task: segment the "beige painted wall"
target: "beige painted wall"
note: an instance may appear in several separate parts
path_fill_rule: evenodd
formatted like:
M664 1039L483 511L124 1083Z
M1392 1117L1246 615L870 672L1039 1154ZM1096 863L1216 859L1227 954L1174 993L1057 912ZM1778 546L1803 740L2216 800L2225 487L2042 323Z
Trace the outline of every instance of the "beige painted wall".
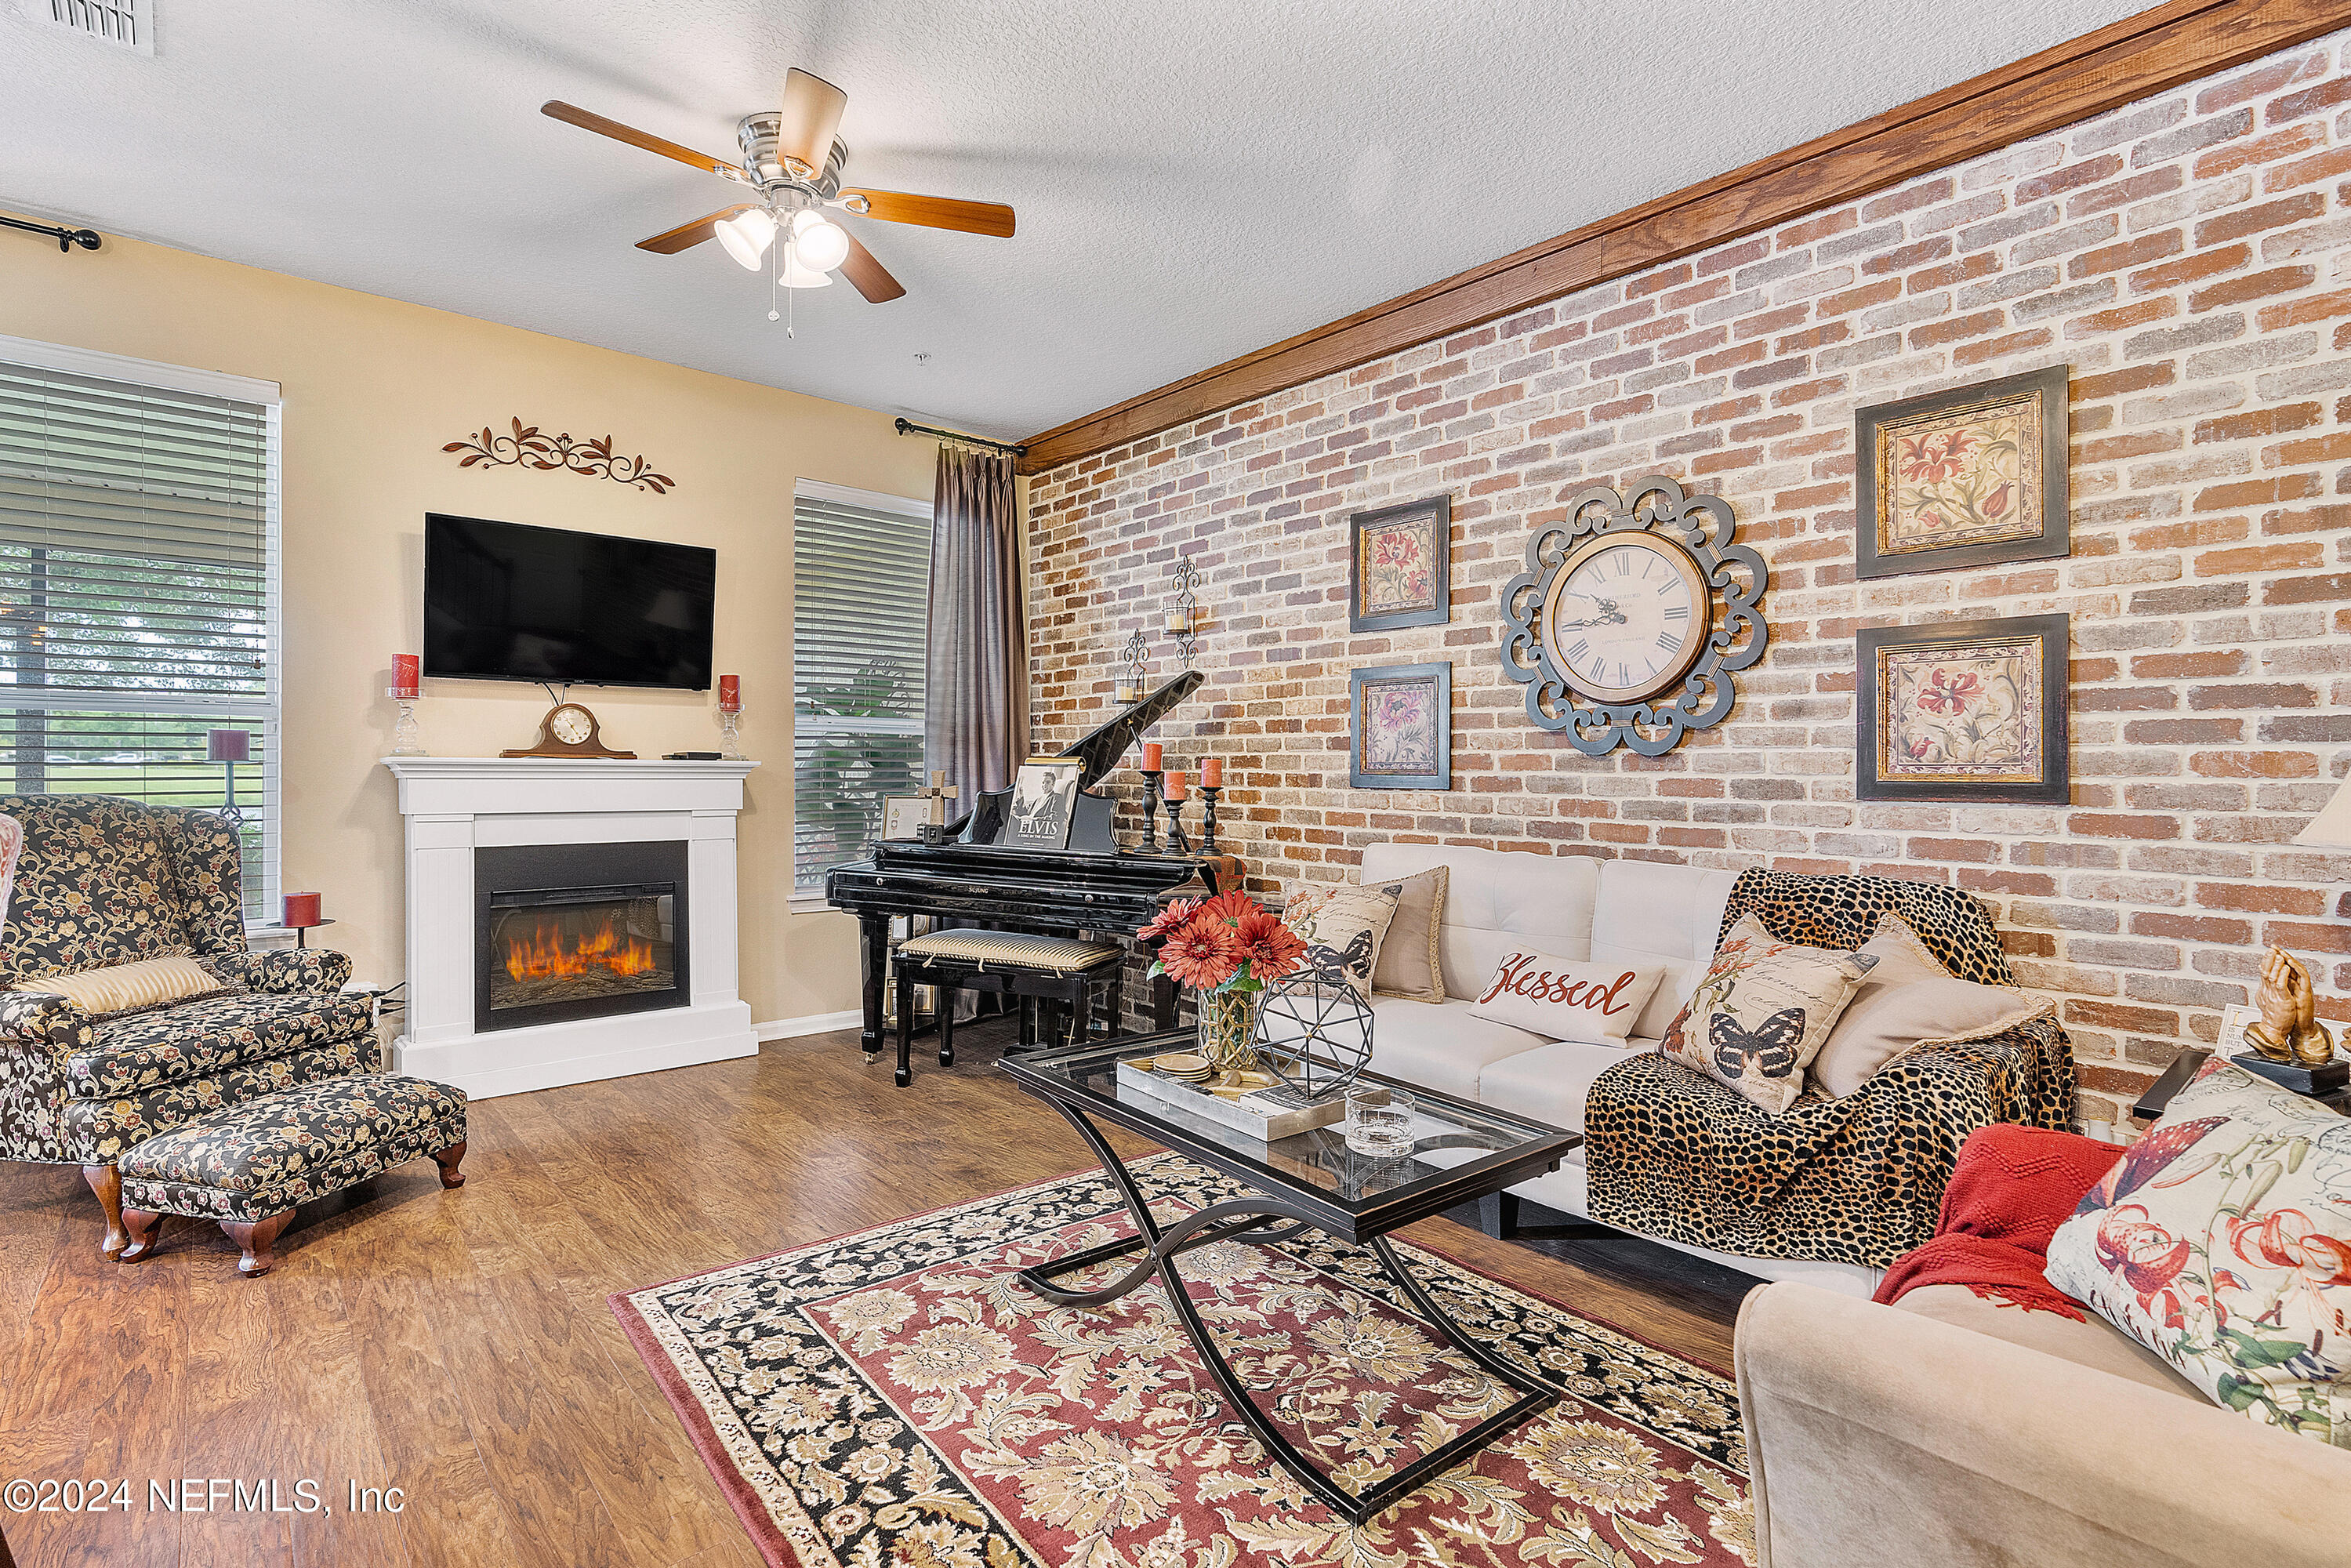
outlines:
M741 831L743 990L762 1022L843 1010L856 1003L854 923L838 914L790 915L790 493L799 476L920 498L931 494L935 445L894 435L886 415L146 244L110 238L101 251L64 256L34 236L0 233L0 333L277 382L284 387L286 670L283 874L287 887L319 888L361 977L399 977L404 957L401 832L393 780L378 763L391 729L390 655L421 643L422 517L430 510L694 543L719 551L716 664L743 676L745 752L764 764L751 776ZM607 434L678 482L665 497L567 472L461 470L443 444L513 417L586 437ZM437 755L482 755L530 743L547 700L536 686L430 681L419 713L426 747ZM609 744L646 756L717 744L710 694L581 689L573 694L599 712ZM746 332L767 330L757 311L746 311Z

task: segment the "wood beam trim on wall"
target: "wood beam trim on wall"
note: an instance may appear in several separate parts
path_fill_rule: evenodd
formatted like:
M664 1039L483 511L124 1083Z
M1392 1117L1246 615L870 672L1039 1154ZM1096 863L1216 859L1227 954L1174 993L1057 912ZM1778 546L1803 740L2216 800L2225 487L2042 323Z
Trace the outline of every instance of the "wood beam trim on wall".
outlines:
M1891 186L2351 26L2351 0L2176 0L1895 109L1028 438L1021 473L1039 474L1253 399L1393 354Z

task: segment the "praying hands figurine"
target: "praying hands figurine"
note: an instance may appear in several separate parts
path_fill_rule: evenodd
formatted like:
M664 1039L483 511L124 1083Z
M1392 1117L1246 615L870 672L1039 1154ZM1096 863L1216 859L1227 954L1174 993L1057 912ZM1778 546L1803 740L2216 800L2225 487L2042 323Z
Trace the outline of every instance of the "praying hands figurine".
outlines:
M2333 1036L2314 1019L2314 988L2306 967L2282 948L2273 946L2265 959L2257 1001L2262 1019L2245 1028L2245 1040L2265 1059L2314 1069L2325 1065L2335 1056Z

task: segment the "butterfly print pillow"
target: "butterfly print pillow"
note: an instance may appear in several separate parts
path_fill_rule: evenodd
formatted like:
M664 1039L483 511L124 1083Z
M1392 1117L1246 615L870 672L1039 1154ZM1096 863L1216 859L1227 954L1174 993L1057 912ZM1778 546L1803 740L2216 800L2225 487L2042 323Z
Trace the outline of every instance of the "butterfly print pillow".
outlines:
M1316 977L1331 984L1345 983L1368 998L1381 944L1396 914L1405 890L1402 882L1364 886L1344 886L1334 889L1314 912L1306 936L1305 968Z
M1663 1052L1734 1089L1769 1113L1783 1113L1806 1092L1808 1068L1865 977L1879 960L1875 954L1819 948L1779 940L1750 913L1734 924L1663 1040Z

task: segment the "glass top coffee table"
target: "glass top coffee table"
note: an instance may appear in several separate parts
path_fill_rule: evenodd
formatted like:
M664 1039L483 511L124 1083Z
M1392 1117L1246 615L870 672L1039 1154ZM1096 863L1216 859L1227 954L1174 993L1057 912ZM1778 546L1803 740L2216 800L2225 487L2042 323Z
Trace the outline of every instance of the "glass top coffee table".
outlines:
M1352 1524L1362 1522L1558 1400L1558 1392L1503 1360L1458 1327L1404 1265L1387 1239L1389 1231L1559 1167L1562 1155L1581 1145L1582 1135L1369 1071L1358 1082L1402 1089L1415 1098L1413 1152L1384 1158L1350 1151L1338 1124L1269 1142L1120 1084L1119 1061L1192 1049L1189 1030L1004 1058L1000 1065L1026 1092L1058 1109L1095 1153L1126 1204L1137 1234L1021 1271L1023 1286L1055 1304L1087 1307L1111 1302L1156 1278L1185 1332L1233 1407L1277 1461ZM1369 1247L1382 1269L1439 1337L1520 1397L1359 1495L1343 1490L1274 1426L1217 1349L1176 1269L1181 1253L1216 1242L1275 1243L1311 1229ZM1117 1124L1231 1176L1252 1189L1251 1195L1211 1206L1171 1226L1161 1226L1097 1123ZM1143 1254L1124 1274L1095 1291L1063 1291L1054 1281L1137 1252Z

